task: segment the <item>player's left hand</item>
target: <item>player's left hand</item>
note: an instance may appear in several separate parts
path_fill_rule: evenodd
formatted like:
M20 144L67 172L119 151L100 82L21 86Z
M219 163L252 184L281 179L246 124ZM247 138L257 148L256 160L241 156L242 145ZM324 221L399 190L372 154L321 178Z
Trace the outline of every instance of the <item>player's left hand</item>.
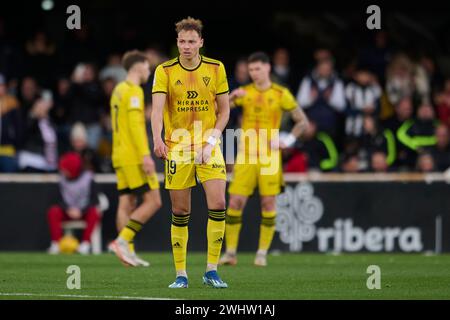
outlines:
M146 174L146 175L150 176L151 175L155 172L155 164L152 158L148 155L147 155L143 157L143 169Z
M207 143L202 149L199 153L197 157L198 163L205 164L207 164L209 161L211 157L212 149L214 148L211 144Z

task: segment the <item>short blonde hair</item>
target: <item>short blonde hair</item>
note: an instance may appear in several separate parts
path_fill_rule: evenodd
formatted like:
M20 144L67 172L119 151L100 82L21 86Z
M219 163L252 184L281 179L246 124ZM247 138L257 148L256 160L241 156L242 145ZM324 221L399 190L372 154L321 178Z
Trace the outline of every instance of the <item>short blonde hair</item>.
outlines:
M191 30L195 31L200 35L198 36L202 37L202 33L203 25L202 21L198 19L195 19L190 16L186 18L179 21L175 24L177 34L182 31L187 31Z

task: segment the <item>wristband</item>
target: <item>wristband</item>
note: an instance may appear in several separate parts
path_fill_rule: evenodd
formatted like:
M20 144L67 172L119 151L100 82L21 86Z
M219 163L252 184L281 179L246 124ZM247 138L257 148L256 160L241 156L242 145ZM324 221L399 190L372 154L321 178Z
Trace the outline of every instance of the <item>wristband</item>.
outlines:
M290 147L296 142L297 138L291 133L290 132L287 136L283 137L282 141L286 147Z
M211 136L209 136L207 140L207 143L213 146L215 146L217 143L217 139L215 137Z

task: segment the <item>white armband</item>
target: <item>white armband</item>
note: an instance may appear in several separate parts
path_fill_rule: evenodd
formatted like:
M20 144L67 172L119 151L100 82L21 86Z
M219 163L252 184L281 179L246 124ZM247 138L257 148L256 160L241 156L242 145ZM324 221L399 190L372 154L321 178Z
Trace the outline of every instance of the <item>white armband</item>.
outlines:
M283 144L287 147L289 147L293 146L297 139L292 133L289 133L289 134L285 136L280 139Z
M217 139L215 137L211 136L209 136L207 140L207 143L213 146L215 146L217 143Z

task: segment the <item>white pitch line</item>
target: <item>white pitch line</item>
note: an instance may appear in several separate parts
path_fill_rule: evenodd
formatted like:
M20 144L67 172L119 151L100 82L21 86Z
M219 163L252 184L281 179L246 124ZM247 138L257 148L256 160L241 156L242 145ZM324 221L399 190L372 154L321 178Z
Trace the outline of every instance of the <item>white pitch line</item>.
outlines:
M112 299L135 300L179 300L177 299L165 298L149 297L127 296L107 296L85 295L74 295L64 294L60 295L56 294L57 295L47 294L22 293L1 293L0 291L0 296L27 296L34 297L32 296L39 297L50 297L73 298L80 298L103 299Z

